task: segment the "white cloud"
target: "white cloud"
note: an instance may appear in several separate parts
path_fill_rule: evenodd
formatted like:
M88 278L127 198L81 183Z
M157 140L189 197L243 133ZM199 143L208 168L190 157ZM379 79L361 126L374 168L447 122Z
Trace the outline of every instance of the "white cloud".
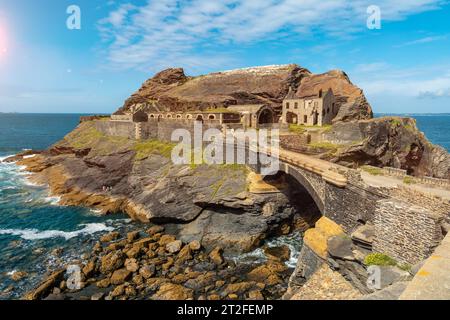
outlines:
M381 96L390 95L399 97L422 98L443 98L450 97L450 65L438 65L423 67L417 67L402 69L380 62L373 64L374 68L369 70L371 65L367 68L367 73L358 73L361 69L356 67L354 71L356 82L370 96ZM374 67L379 65L380 69Z
M412 41L406 42L395 47L398 47L396 48L402 47L416 45L420 44L424 44L433 42L447 39L449 37L446 35L442 35L438 36L429 36L418 39Z
M228 44L247 44L265 40L278 40L293 32L302 34L315 33L324 33L335 36L344 36L365 29L367 16L366 8L374 2L370 0L345 1L341 0L225 0L220 1L202 0L152 0L141 6L127 4L120 6L98 25L103 38L107 43L107 59L110 66L123 69L137 68L154 70L174 64L183 65L191 68L219 66L230 58L219 49ZM408 0L392 1L384 0L377 3L381 10L383 21L399 20L416 13L439 8L443 1L439 0Z

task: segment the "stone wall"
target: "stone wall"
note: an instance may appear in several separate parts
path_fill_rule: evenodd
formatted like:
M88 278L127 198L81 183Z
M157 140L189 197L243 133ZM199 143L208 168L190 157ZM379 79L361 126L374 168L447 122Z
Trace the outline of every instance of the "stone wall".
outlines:
M135 139L136 131L134 123L129 121L95 121L95 125L97 130L105 135L114 136L126 137L130 139Z
M378 201L375 213L374 225L375 231L375 236L373 246L373 251L384 253L396 259L401 262L412 264L416 264L429 256L442 239L441 221L443 217L427 209L397 200L392 199Z

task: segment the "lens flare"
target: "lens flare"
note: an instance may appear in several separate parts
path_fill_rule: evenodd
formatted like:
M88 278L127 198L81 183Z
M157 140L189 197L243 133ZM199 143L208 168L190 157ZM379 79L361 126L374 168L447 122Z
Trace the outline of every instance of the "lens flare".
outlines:
M6 55L7 51L7 43L6 32L3 26L0 25L0 56L2 56Z

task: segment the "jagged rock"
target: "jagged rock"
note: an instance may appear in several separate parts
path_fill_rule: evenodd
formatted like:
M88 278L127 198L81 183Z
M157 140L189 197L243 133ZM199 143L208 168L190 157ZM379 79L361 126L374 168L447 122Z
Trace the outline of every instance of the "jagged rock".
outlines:
M345 260L354 260L354 258L352 250L352 240L349 238L342 236L334 236L328 239L328 246L327 250L331 257L337 258Z
M287 267L282 263L273 261L269 261L267 264L259 266L251 271L247 274L247 278L250 280L263 283L267 285L272 286L282 282L281 277L280 279L280 274L286 271Z
M189 246L189 248L193 251L197 251L201 249L201 245L199 241L198 240L194 240L190 242L188 246Z
M86 278L88 278L92 276L95 272L96 268L96 264L94 260L90 260L83 268L82 271Z
M100 240L102 242L110 242L116 240L120 237L120 233L118 232L111 232L101 237Z
M177 241L173 241L167 244L166 243L166 248L167 252L172 253L172 254L177 253L181 250L182 244L183 243L179 240L175 240Z
M135 272L139 270L139 264L137 260L133 258L129 259L128 258L125 262L125 267L128 271L133 272Z
M103 292L99 292L97 293L96 293L91 296L91 300L94 301L102 300L104 298L104 294Z
M284 261L282 262L289 260L291 252L288 246L281 246L277 247L265 247L264 250L265 255L270 259L276 259L274 260Z
M181 264L193 258L190 245L185 245L178 254L177 257L176 263Z
M260 293L262 292L258 290L254 290L249 292L248 296L250 300L264 300L264 297L262 293Z
M216 247L210 252L209 257L213 263L217 264L215 265L221 265L223 262L224 264L223 253L223 249L219 247Z
M124 254L120 251L113 251L102 257L101 260L100 272L104 274L110 273L111 272L122 267L125 261L125 259Z
M53 288L58 286L61 281L62 281L64 276L65 271L64 269L62 270L58 270L53 273L47 278L35 289L25 295L24 299L29 300L36 300L41 299L53 289Z
M357 228L351 235L351 237L353 241L367 249L371 249L375 233L374 226L369 224L367 224Z
M14 281L19 281L28 276L28 273L24 271L14 271L10 276L10 278Z
M211 108L217 106L225 106L239 104L249 104L268 103L275 106L281 106L281 102L288 92L290 87L297 88L302 78L309 76L311 72L296 65L292 65L257 67L248 69L234 70L227 72L219 72L199 77L187 77L184 73L183 69L175 68L164 70L145 82L139 90L130 97L119 111L126 111L133 105L139 103L145 103L149 101L158 101L153 105L148 105L147 111L164 110L176 111Z
M99 288L106 288L110 286L111 284L111 283L109 278L105 278L101 280L99 280L96 284L96 286Z
M112 275L110 280L112 285L118 285L123 283L129 279L132 273L129 270L125 269L119 269L115 271L114 271Z
M146 265L142 267L141 267L138 273L146 279L148 279L155 275L155 266L153 265Z
M154 236L155 234L164 232L165 228L162 226L154 225L156 226L153 226L147 230L147 232L150 236Z
M180 285L178 285L170 283L165 283L167 284L162 284L156 294L152 296L153 301L154 300L189 300L193 299L193 291Z
M450 154L441 147L432 145L419 130L413 118L385 117L370 120L336 123L322 136L326 141L346 146L340 149L338 153L326 157L327 160L354 167L365 165L371 165L379 167L392 167L406 170L410 175L429 176L446 179L450 178Z
M127 238L128 242L132 242L138 239L139 237L139 231L132 231L134 232L130 232L127 234Z

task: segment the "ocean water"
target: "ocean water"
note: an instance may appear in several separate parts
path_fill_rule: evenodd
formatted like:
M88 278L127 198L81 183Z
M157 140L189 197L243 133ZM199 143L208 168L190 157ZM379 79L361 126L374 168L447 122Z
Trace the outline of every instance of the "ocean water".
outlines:
M14 164L0 163L0 299L18 298L40 281L46 272L75 259L79 259L95 242L99 236L110 231L117 230L125 232L136 225L124 215L101 216L95 211L84 208L57 206L58 198L50 197L46 188L30 184L27 179L27 174L19 167ZM0 114L0 161L9 156L26 149L44 149L61 139L66 134L76 127L80 115L56 115ZM14 271L24 271L29 274L22 280L17 282L12 281L10 277Z
M28 182L26 173L17 165L0 163L0 299L18 298L38 283L46 272L75 259L79 259L95 242L100 235L115 230L125 232L138 226L124 215L101 216L94 211L84 208L57 206L58 199L50 197L47 190L43 187L33 185ZM60 115L52 114L0 114L0 161L25 149L46 149L76 127L81 115L77 114ZM450 114L434 116L416 115L418 126L433 143L442 145L450 151ZM295 266L298 254L297 248L301 246L301 236L297 234L268 241L267 246L288 245L291 249L291 258L288 263L291 267ZM259 261L264 258L262 250L258 249L253 252L240 257L240 261ZM22 280L14 283L10 277L14 271L24 271L29 274Z
M388 115L411 117L416 119L417 125L420 131L424 132L426 136L433 144L437 144L447 149L447 151L450 151L450 112L445 114L399 114L376 114L375 117L380 117Z

